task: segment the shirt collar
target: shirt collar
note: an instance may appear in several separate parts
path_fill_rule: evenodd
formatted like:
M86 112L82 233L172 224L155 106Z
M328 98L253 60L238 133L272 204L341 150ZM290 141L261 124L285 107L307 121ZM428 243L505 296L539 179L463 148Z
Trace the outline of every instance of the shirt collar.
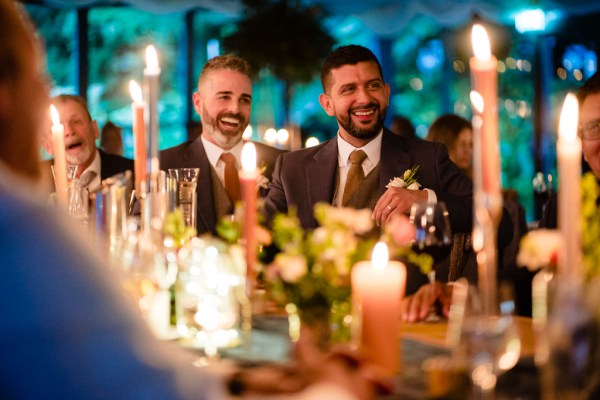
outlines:
M228 152L234 155L236 159L238 167L241 165L241 153L243 144L241 140L231 149L226 151L215 144L205 139L203 135L201 138L202 142L209 161L212 166L216 168L216 166L221 156L224 152Z
M344 167L348 165L350 153L357 149L363 150L367 154L367 158L372 165L377 165L380 160L383 127L375 138L362 147L360 148L356 148L344 140L340 135L338 130L337 140L338 148L338 159L339 167Z
M101 177L101 160L100 155L98 150L96 148L94 158L92 162L79 176L81 176L88 171L92 171L95 172L97 177Z

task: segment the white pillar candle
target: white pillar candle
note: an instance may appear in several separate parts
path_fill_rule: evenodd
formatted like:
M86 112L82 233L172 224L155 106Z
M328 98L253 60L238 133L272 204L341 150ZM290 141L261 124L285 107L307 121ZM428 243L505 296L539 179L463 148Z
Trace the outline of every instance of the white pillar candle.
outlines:
M360 311L362 318L361 347L368 358L391 374L396 374L400 367L400 338L399 334L401 311L401 300L404 294L406 282L406 269L403 263L388 260L388 249L384 242L378 242L373 251L372 260L359 262L352 268L352 293L353 303Z
M158 168L158 112L157 108L159 93L159 80L161 71L159 66L157 53L153 45L146 47L146 61L147 65L144 71L144 87L145 91L144 96L146 100L146 109L145 111L147 139L146 145L147 153L147 158L146 163L147 169L150 173L151 186L156 184L155 180L158 179L159 170L153 168Z

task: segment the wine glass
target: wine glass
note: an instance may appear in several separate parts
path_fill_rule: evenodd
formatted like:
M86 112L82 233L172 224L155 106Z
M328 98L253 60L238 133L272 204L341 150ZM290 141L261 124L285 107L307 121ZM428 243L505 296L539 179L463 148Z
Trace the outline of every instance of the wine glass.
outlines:
M473 385L473 399L493 399L498 376L514 367L519 360L521 349L521 343L517 324L513 317L514 305L512 291L501 285L499 292L499 312L490 315L482 312L481 301L476 289L470 285L463 310L461 334L459 344L455 350L454 357L465 365L470 374Z
M442 201L438 203L416 203L411 207L410 216L410 222L415 226L415 235L412 246L413 250L419 253L427 253L433 258L433 267L427 274L430 284L431 291L435 290L435 266L449 255L452 240L452 236L448 213L445 205ZM433 305L425 321L434 322L439 320Z

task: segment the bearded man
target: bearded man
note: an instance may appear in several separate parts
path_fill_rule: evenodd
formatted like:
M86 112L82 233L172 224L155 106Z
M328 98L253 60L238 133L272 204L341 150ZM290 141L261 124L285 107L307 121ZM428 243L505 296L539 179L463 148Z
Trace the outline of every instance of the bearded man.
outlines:
M286 212L290 206L295 207L302 225L306 230L318 227L313 215L313 205L319 201L339 206L372 209L375 222L382 227L396 214L407 214L414 202L444 202L449 212L453 232L469 232L472 228L472 183L449 158L444 145L395 135L383 126L389 104L390 88L384 80L380 63L369 49L356 45L340 46L329 54L322 67L321 80L324 92L319 98L320 104L328 115L337 118L338 130L336 137L318 146L284 154L277 161L270 190L265 202L264 211L269 222L277 212ZM418 167L416 178L422 190L393 187L386 188L391 179L403 177L405 171Z
M239 181L235 180L231 181L228 177L237 177L237 170L241 168L242 135L250 120L252 100L252 74L250 65L242 58L231 55L216 56L206 63L199 77L198 90L193 95L194 107L201 120L202 133L198 138L160 152L160 167L165 170L176 168L200 168L197 189L197 234L208 233L216 234L216 226L221 217L233 213L235 204L240 198ZM257 151L257 164L264 169L263 178L270 179L276 159L282 151L260 143L254 143ZM259 191L263 196L267 191Z

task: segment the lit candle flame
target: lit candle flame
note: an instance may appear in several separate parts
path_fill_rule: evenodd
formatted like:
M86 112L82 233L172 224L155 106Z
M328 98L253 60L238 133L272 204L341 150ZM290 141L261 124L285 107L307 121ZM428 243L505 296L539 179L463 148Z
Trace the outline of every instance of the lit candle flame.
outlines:
M250 140L252 136L253 130L251 125L248 125L245 129L243 133L242 138L245 140Z
M142 91L140 86L136 81L132 80L130 80L129 85L130 93L132 98L134 102L139 103L143 102L142 101Z
M578 105L577 98L572 93L568 93L565 99L560 117L559 128L559 140L567 142L574 142L577 138L578 112Z
M157 53L156 50L153 45L149 45L146 49L146 62L148 70L152 71L156 71L159 70L159 66Z
M472 29L472 40L473 50L475 58L483 60L490 60L491 56L490 44L488 35L484 27L479 24L475 24Z
M246 172L250 172L256 169L256 150L254 145L251 141L244 144L242 150L241 159L242 169Z
M389 253L387 245L383 242L379 241L375 246L372 253L372 262L373 268L378 269L376 270L381 270L386 268L389 260Z
M60 117L58 112L55 106L54 105L50 105L50 114L53 126L54 125L60 125Z

